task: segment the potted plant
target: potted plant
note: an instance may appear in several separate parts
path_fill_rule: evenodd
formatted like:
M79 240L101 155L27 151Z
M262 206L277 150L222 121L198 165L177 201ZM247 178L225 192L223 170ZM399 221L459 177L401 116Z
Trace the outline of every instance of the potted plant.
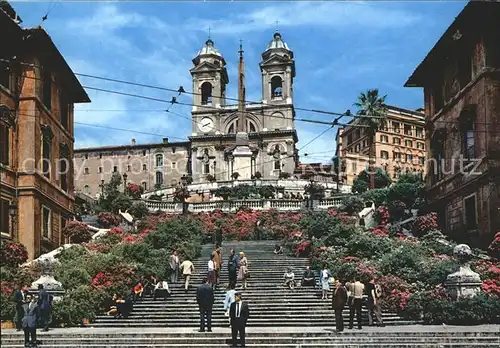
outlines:
M215 182L216 180L215 176L210 174L209 173L206 177L206 180L211 183Z
M280 172L279 177L279 179L287 179L291 177L291 174L287 172Z
M261 175L260 171L256 171L258 172L255 172L254 177L255 179L260 180L262 177L262 173Z
M237 180L239 178L240 174L237 172L233 172L231 176L234 180Z

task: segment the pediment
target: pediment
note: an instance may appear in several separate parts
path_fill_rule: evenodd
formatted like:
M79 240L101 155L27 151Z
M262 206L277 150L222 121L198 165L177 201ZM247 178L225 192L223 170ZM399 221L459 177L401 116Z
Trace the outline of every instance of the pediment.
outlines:
M283 64L287 64L291 62L291 59L278 55L272 55L272 56L265 60L266 61L261 62L261 65Z
M214 71L222 69L219 67L221 66L216 66L216 65L209 62L204 62L202 63L201 63L197 66L191 69L190 72L199 72Z

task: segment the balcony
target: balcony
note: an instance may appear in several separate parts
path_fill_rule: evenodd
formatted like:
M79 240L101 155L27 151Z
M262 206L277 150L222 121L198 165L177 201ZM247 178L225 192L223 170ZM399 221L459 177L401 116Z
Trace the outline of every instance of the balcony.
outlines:
M213 201L193 203L186 203L187 207L187 211L194 213L209 212L216 210L221 210L229 213L238 211L242 206L254 210L265 210L274 209L281 212L294 211L299 211L307 208L309 202L305 200L273 199L248 199L246 200L237 200ZM183 211L182 207L183 203L160 201L144 200L150 212L155 212L159 211L169 213L179 214ZM314 210L325 210L338 207L341 203L343 197L335 197L313 201Z

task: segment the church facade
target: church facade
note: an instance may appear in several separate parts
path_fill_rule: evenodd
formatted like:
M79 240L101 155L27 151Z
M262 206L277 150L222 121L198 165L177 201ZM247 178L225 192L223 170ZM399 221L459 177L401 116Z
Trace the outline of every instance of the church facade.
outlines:
M212 40L208 39L193 60L193 66L191 70L193 98L192 113L192 132L188 142L177 143L165 141L157 144L136 144L134 140L128 145L98 147L75 149L75 161L78 168L76 190L94 197L102 191L102 180L108 182L114 172L127 173L128 181L141 185L147 190L172 187L185 175L191 176L195 184L214 180L221 181L259 177L263 179L277 179L288 174L292 176L298 166L297 135L294 122L293 87L295 73L294 54L277 31L264 50L260 64L262 79L262 99L259 104L245 101L245 71L243 50L240 45L238 75L238 99L226 98L226 91L229 81L225 59Z

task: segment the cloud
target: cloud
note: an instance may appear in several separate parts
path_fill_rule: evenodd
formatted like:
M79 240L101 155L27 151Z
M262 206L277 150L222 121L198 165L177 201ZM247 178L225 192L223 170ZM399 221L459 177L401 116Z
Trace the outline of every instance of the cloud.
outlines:
M385 6L379 3L375 4L352 2L286 2L285 4L265 6L253 11L234 16L230 19L212 20L205 20L193 19L191 25L202 30L210 25L214 33L231 35L263 30L287 27L312 26L321 26L335 28L345 27L376 28L380 29L387 28L399 28L413 24L420 20L419 16L403 10Z

